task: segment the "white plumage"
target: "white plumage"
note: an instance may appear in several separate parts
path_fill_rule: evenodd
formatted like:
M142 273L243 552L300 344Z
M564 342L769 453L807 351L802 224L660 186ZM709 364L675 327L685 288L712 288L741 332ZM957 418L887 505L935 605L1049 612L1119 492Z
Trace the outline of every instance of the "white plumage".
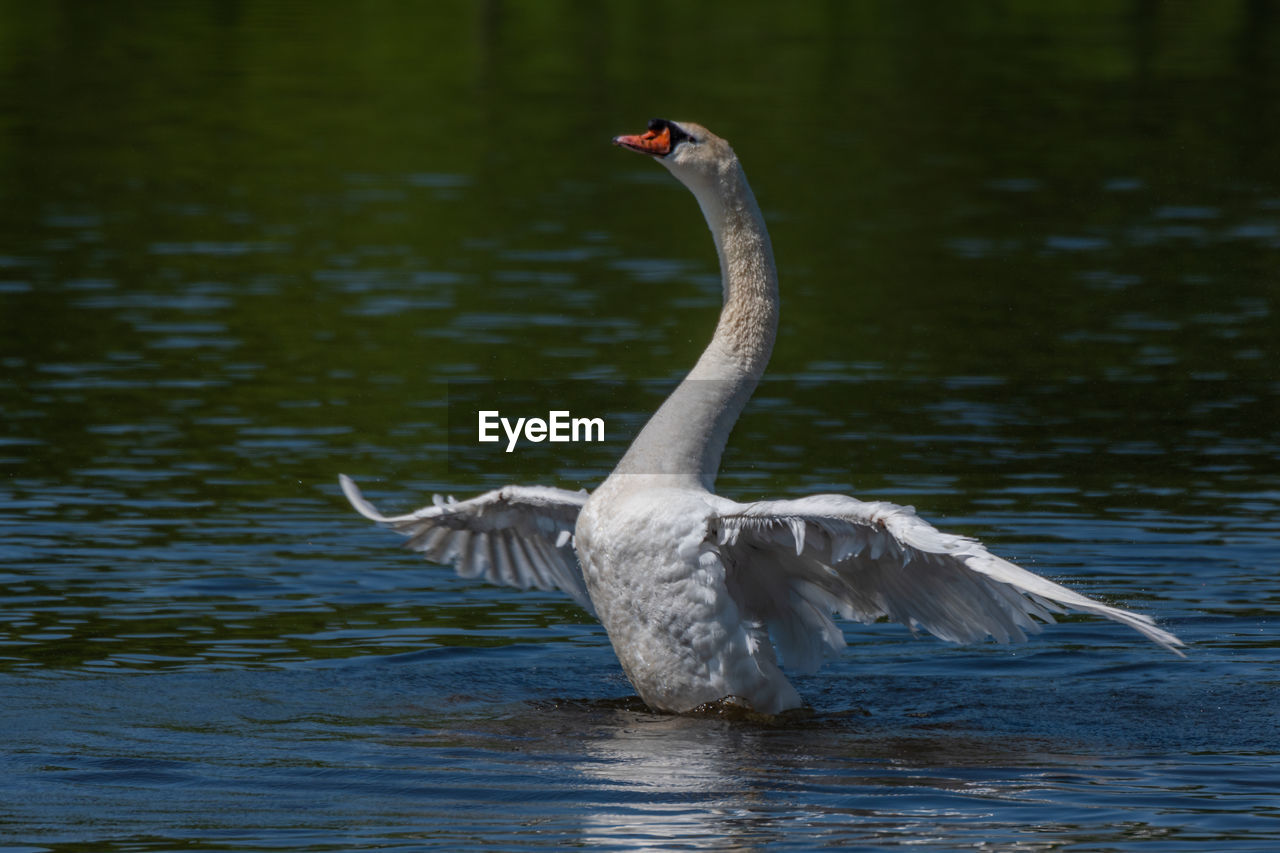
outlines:
M767 231L742 169L728 144L696 124L655 120L644 135L617 137L615 144L654 156L694 193L712 231L721 263L725 301L714 336L692 371L647 424L608 479L591 495L552 488L508 486L465 501L442 500L408 515L389 518L380 515L345 475L340 478L345 495L360 513L409 537L408 546L466 576L520 588L560 589L601 620L623 667L646 704L677 713L717 700L733 700L768 714L803 704L779 666L810 673L846 643L833 615L866 623L886 618L952 642L1020 641L1068 609L1095 614L1126 624L1177 655L1181 641L1146 616L1102 604L1003 560L972 539L941 532L916 516L913 508L831 494L742 504L717 496L711 490L729 432L766 367L776 332L778 303L776 273Z
M539 486L508 486L462 502L434 495L432 505L403 516L385 517L364 498L351 478L340 474L341 489L357 512L408 537L406 547L421 552L431 561L454 566L460 576L523 589L559 590L569 594L579 605L594 615L571 544L572 532L580 510L587 500L587 493Z

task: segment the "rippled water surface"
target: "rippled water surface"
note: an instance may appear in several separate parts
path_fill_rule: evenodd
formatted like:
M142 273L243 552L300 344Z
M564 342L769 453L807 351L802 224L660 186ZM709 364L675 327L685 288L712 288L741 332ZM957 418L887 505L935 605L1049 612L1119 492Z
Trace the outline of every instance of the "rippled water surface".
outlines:
M1280 843L1280 631L1280 374L1275 341L1280 337L1280 16L1270 4L684 4L71 4L0 3L0 850L61 851L496 848L783 849L1274 850ZM783 324L772 368L727 451L720 489L739 500L832 490L916 505L924 516L1086 593L1151 614L1190 645L1180 661L1118 625L1070 617L1022 646L950 646L889 624L846 626L849 651L797 685L812 709L780 722L653 715L635 699L600 626L562 597L475 585L417 559L348 509L335 478L349 472L387 509L410 510L438 491L463 495L512 481L592 488L710 334L720 294L714 253L693 199L659 168L607 144L655 114L702 121L734 142L769 220L782 277ZM608 410L609 442L483 455L455 447L462 388L495 388L526 416L572 394Z

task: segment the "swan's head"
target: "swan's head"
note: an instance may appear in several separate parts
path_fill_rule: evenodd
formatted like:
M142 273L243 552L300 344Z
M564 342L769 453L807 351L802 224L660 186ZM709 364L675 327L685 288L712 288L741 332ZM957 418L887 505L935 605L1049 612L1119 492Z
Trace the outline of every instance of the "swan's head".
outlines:
M737 162L735 154L727 142L700 125L690 122L678 122L662 119L652 119L645 133L637 135L621 135L613 139L614 144L627 149L652 156L665 166L686 185L695 188L712 180L734 167Z

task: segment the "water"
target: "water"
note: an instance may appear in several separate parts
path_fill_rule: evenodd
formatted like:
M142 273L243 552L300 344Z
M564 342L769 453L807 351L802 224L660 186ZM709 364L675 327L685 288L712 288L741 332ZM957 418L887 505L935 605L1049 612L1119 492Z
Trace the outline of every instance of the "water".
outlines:
M1272 850L1280 840L1277 686L1280 508L1276 269L1280 254L1280 23L1269 3L1062 5L695 5L442 3L420 8L255 2L153 5L0 4L0 844L5 850L106 851L592 847L658 849L841 849ZM473 585L419 561L350 512L336 489L339 470L356 476L386 509L411 509L436 489L462 495L511 481L592 487L609 469L619 442L456 462L448 423L450 383L542 391L616 382L609 417L632 430L704 345L719 297L713 253L692 199L659 169L606 143L655 115L701 120L734 142L769 219L784 283L783 327L771 371L726 453L721 490L738 499L834 490L917 505L926 517L1085 592L1153 614L1190 644L1182 662L1113 624L1071 618L1022 646L950 647L891 625L847 626L850 651L798 685L812 712L783 724L653 715L636 702L599 626L560 597Z

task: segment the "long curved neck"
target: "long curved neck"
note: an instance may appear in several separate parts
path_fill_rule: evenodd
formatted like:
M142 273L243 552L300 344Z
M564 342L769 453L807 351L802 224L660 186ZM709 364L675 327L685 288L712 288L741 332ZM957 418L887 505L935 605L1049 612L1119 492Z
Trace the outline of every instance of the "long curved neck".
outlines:
M730 432L766 368L775 339L779 308L777 278L771 244L762 215L741 168L735 159L713 180L691 184L715 240L722 272L724 301L715 333L693 369L648 422L615 469L615 474L660 475L672 485L696 485L711 490Z

